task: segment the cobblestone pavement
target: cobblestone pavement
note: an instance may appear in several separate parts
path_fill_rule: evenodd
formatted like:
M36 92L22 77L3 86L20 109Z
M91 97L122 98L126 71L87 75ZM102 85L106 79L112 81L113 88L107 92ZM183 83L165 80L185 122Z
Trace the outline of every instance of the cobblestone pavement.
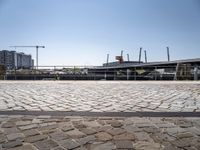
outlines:
M97 117L98 118L88 117L78 117L44 116L0 116L0 149L3 150L64 150L68 149L81 150L110 150L114 149L145 150L200 150L200 118L141 118L137 117L121 118Z
M74 113L81 111L92 113L97 112L127 112L131 112L140 111L141 114L143 111L162 112L200 112L200 82L148 82L144 81L136 82L108 81L29 81L0 81L0 112L10 114L7 112L20 112L17 110L26 110L25 113L33 111L39 112L34 115L0 115L0 150L64 150L68 149L81 150L166 150L200 150L200 118L190 117L126 117L103 117L99 115L96 117L65 116L65 115L56 116L61 111L74 111ZM48 111L55 113L53 116L48 115ZM47 112L46 114L39 111Z
M45 116L31 116L27 115L21 116L12 116L0 115L0 150L64 150L68 149L81 150L112 150L119 149L128 150L200 150L200 118L163 118L131 117L127 118L121 117L122 118L96 117L98 118L90 117L79 117Z
M6 111L13 110L27 110L32 111L36 110L43 111L81 111L104 112L121 112L144 111L155 111L162 112L160 111L196 112L200 112L200 82L183 82L167 81L163 82L155 81L157 82L147 81L134 82L110 81L0 81L0 110Z

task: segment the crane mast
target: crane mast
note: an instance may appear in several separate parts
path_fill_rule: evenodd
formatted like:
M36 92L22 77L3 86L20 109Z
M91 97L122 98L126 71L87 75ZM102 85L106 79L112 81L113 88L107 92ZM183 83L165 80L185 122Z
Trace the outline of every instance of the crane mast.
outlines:
M45 46L41 46L35 45L37 46L11 46L9 47L14 47L15 49L18 48L36 48L36 69L38 69L38 49L41 48L45 48Z

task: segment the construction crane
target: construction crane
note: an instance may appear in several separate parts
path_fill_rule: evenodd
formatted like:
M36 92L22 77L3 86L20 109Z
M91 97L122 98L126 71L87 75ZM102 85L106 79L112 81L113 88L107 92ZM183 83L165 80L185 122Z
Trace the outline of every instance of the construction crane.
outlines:
M36 69L38 69L38 49L41 48L45 48L45 46L41 46L35 45L37 46L11 46L9 47L14 47L15 49L18 48L36 48Z

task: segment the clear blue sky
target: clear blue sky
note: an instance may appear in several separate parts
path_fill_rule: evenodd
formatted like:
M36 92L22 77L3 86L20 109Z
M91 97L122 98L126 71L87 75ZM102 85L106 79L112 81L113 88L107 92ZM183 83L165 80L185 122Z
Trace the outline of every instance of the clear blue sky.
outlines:
M46 49L40 49L39 54L39 65L101 65L106 59L106 54L110 53L110 61L114 61L114 56L119 55L121 50L124 50L125 56L128 52L131 60L138 60L138 52L140 46L147 50L148 58L149 61L167 60L166 51L166 46L170 46L171 60L186 58L196 58L200 57L200 0L0 0L0 49L9 49L9 45L45 45ZM17 49L17 51L23 51L26 53L31 53L35 59L35 49Z

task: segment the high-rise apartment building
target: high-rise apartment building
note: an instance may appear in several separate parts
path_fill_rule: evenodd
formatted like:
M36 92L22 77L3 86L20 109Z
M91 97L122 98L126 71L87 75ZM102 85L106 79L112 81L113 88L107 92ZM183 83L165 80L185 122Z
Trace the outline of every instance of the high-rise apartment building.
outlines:
M7 69L13 69L15 67L15 63L14 59L15 51L11 51L3 50L1 51L0 52L0 63L6 66Z
M31 55L27 55L23 53L18 53L14 51L13 51L4 50L0 51L0 64L6 65L4 66L8 69L17 69L24 68L29 69L33 67L34 66L33 61Z

